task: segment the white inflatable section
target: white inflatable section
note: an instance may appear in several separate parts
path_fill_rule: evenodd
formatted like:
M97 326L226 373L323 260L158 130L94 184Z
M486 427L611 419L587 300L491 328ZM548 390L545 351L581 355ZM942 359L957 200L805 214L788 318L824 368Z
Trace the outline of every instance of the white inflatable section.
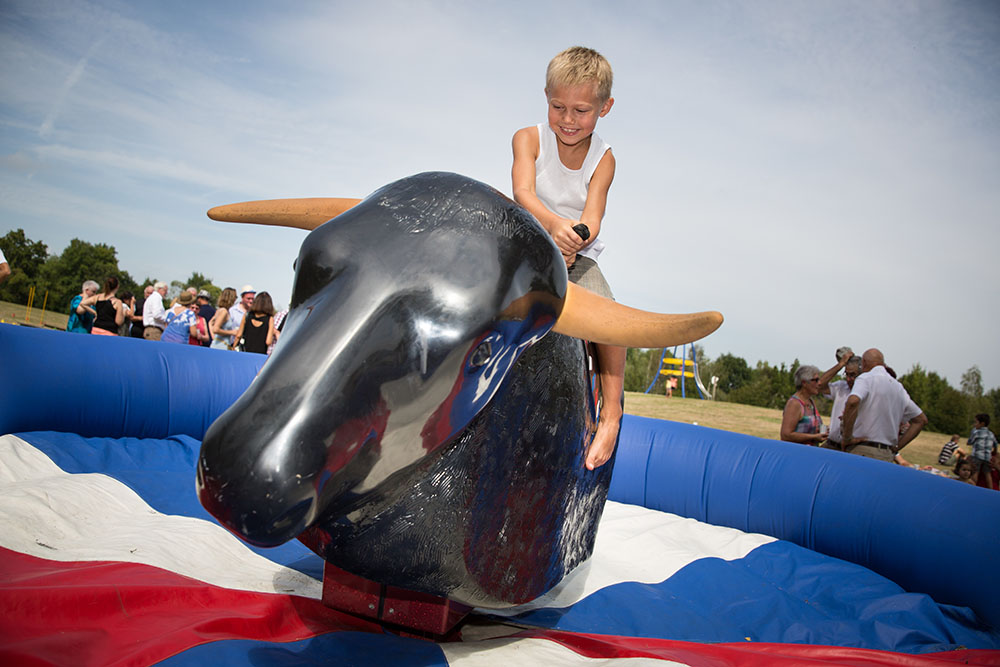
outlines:
M492 615L511 616L540 608L560 608L567 607L603 588L623 582L633 582L650 584L662 582L690 563L703 558L740 559L759 546L775 541L773 537L716 526L638 506L608 501L597 532L593 557L574 570L548 593L527 604L503 610L482 610Z
M590 658L581 655L555 642L544 639L522 638L506 638L467 643L442 643L438 645L444 654L450 667L495 667L499 665L533 666L544 667L650 667L685 666L689 664L672 661L647 658Z
M313 598L322 597L322 582L257 555L221 526L200 519L159 513L129 488L113 478L99 474L70 474L57 467L45 454L15 435L0 436L0 546L37 557L57 561L118 561L144 564L175 572L216 586L255 592L292 594Z
M246 591L291 594L319 599L322 595L322 582L256 554L222 527L202 519L163 514L155 510L126 485L104 474L67 474L34 446L13 435L0 436L0 546L41 558L59 561L116 561L140 563L168 570L217 586ZM535 609L567 607L603 588L624 582L661 583L690 563L703 558L738 559L775 538L707 524L642 507L608 501L596 535L594 556L568 575L555 589L528 604L504 610L481 610L495 616L511 616Z

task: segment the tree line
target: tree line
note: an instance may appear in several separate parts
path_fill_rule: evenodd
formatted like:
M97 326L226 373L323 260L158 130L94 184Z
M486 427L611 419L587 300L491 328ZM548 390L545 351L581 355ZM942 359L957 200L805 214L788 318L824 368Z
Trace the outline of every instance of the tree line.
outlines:
M50 254L45 242L29 240L23 229L15 229L0 237L0 246L11 268L11 275L0 286L0 301L26 304L32 287L35 291L33 307L41 307L47 291L46 309L56 312L68 312L71 299L78 294L85 280L93 280L102 286L106 277L115 276L119 281L119 293L131 292L141 299L143 286L162 280L170 285L168 296L173 297L189 286L207 290L215 301L221 291L209 278L194 271L187 281L159 279L146 277L140 283L118 265L117 252L113 246L74 239L59 254Z
M928 417L928 429L941 433L967 435L974 415L984 413L991 415L991 425L1000 425L1000 388L984 390L980 368L974 365L963 374L960 387L954 389L944 377L917 364L898 378L912 398ZM790 364L771 365L767 362L758 362L753 368L742 358L726 352L713 360L707 356L702 346L696 344L695 349L700 377L707 388L713 376L718 378L715 400L781 409L794 392L794 374L800 363L797 358ZM665 393L665 375L657 375L662 349L629 349L626 364L625 387L627 391L645 392L652 383L651 393ZM698 397L698 391L693 378L683 378L686 397ZM817 408L826 415L830 414L832 400L817 396ZM679 377L674 396L680 395L681 386Z

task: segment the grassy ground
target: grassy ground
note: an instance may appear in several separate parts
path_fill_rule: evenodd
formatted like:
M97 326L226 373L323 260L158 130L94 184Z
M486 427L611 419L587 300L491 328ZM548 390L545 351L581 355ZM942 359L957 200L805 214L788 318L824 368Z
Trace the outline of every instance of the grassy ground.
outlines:
M656 395L626 392L625 411L630 414L695 424L703 426L778 440L781 420L781 410L764 408L733 403L709 401L691 398L672 397L668 399L661 394ZM903 451L903 457L912 464L938 466L937 458L943 444L949 440L950 436L924 430ZM797 446L788 442L788 446Z
M41 311L41 302L34 304L30 312L24 305L0 301L0 322L23 324L65 330L68 320L68 313L53 312L49 310Z

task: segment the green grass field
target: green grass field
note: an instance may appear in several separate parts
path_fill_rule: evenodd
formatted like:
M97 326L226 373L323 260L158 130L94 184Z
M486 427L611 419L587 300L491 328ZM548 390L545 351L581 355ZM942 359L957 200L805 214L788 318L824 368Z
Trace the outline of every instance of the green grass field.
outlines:
M56 329L65 330L68 320L68 312L62 313L49 310L41 310L41 299L30 310L24 305L0 301L0 321L8 323L14 323ZM52 304L46 304L47 308Z
M778 440L782 412L778 410L725 402L704 401L699 399L673 397L668 399L661 394L656 395L626 392L626 412L636 415L696 424L708 427ZM68 313L44 311L36 307L30 311L23 305L0 301L0 321L64 330L68 319ZM950 438L946 435L925 431L903 451L903 455L909 462L920 465L936 465L937 457L942 445Z

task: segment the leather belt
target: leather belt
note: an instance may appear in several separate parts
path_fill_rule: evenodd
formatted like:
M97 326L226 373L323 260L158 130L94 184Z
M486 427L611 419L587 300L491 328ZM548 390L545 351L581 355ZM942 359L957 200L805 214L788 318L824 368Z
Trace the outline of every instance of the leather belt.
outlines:
M862 445L871 447L893 451L895 450L895 446L873 441L864 441L856 443L851 447L863 446Z

